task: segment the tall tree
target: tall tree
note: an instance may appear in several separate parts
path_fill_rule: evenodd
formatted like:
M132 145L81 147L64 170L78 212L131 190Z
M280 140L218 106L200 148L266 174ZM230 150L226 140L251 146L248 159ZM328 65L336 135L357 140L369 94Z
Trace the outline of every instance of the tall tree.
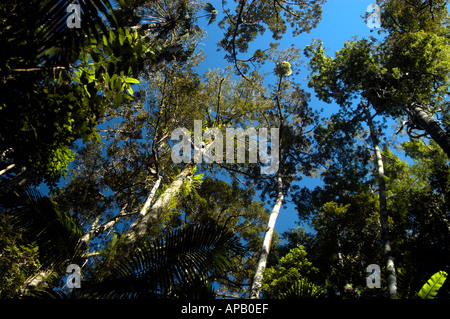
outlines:
M288 76L292 74L292 68L297 68L300 63L298 49L292 47L284 51L279 52L272 50L270 59L276 66L274 71L277 76L277 83L272 88L271 100L267 100L264 112L258 112L259 118L257 124L259 128L271 128L271 156L270 167L261 167L257 165L241 164L238 168L228 165L223 166L235 177L241 174L250 181L254 181L256 187L262 191L263 198L269 197L274 201L259 254L259 258L253 278L250 294L250 298L259 298L264 271L267 264L270 249L274 235L275 224L292 182L300 178L300 174L310 175L314 172L312 144L312 140L308 134L316 124L317 115L307 104L309 97L294 80L290 80ZM267 159L261 156L264 152L261 147L261 135L260 137L259 148L260 156L258 165L267 164ZM246 147L250 149L250 139Z
M386 185L384 173L384 167L382 155L379 143L379 135L373 123L371 114L368 106L364 100L360 101L366 117L366 119L370 132L370 137L372 141L372 145L374 149L378 180L378 188L380 213L381 233L381 237L384 247L384 253L386 257L386 266L389 298L395 299L397 287L394 261L392 255L392 250L389 235L389 221L387 201L386 190Z
M402 121L406 124L411 137L415 137L414 130L423 131L438 143L446 153L450 154L448 115L448 88L450 69L450 57L448 29L449 16L445 1L404 1L391 0L379 2L381 6L382 26L381 33L386 33L382 39L357 39L346 43L341 53L348 52L336 58L326 57L322 45L316 42L307 51L313 48L316 53L311 64L314 74L310 81L322 99L327 101L333 98L340 104L351 104L354 97L359 95L368 101L375 109L378 114L383 114ZM322 66L322 71L318 72Z
M358 81L363 74L376 67L374 59L371 55L371 50L372 44L366 40L347 42L344 48L338 51L335 58L325 57L323 49L321 45L316 43L312 46L308 46L305 51L311 58L310 62L312 73L309 85L314 88L319 98L327 102L334 98L341 107L340 114L340 118L348 123L353 125L359 121L366 122L369 128L370 138L372 142L373 150L378 178L378 190L380 205L381 238L384 243L384 250L386 257L386 268L389 285L389 294L390 298L395 298L396 288L396 284L394 263L391 254L391 244L389 238L389 228L387 204L383 159L381 155L380 141L379 137L381 130L377 129L373 122L373 117L369 109L368 103L362 98L361 103L354 107L352 99L358 95L365 96L366 91L363 91L364 84ZM355 126L344 130L349 131L359 126Z
M386 39L380 44L379 51L382 68L376 75L376 80L371 90L366 90L368 95L374 96L376 110L387 110L388 114L393 116L406 115L408 119L410 130L416 130L423 131L438 143L450 158L450 145L448 99L448 89L450 69L449 28L449 15L447 7L448 1L444 0L430 1L391 1L379 1L382 11L382 28L387 32Z
M103 137L101 142L95 141L80 148L74 163L74 169L70 174L70 183L57 194L56 199L66 211L72 212L80 220L86 232L83 239L90 244L90 256L94 255L99 247L111 241L111 232L117 232L123 237L120 244L124 252L132 253L133 249L139 247L141 242L173 227L178 227L177 203L190 191L199 186L203 174L197 174L201 169L209 167L214 168L215 164L195 163L190 157L187 162L175 163L173 159L174 146L178 143L171 139L173 132L180 128L192 128L195 120L203 120L203 127L220 127L224 125L232 125L243 119L252 117L262 99L254 93L257 87L255 82L235 81L231 79L231 69L223 71L208 71L203 82L191 69L190 65L173 62L152 70L152 75L141 79L143 90L140 101L124 105L118 109L112 109L108 115L109 120L98 130ZM190 152L194 146L189 142L187 148L182 152ZM119 122L115 119L119 113L122 120Z
M256 40L258 36L262 35L266 32L267 28L271 31L273 39L278 42L288 29L287 24L292 28L292 34L295 36L305 32L309 32L316 27L320 20L322 12L321 7L327 0L287 1L279 0L269 3L261 1L233 0L237 4L233 7L228 7L226 1L222 1L222 9L223 17L219 25L225 32L223 37L217 45L226 51L225 59L234 64L238 73L244 76L249 70L249 64L255 65L264 63L267 58L266 52L278 44L272 42L269 47L256 49L248 58L241 58L240 55L247 53L250 43Z

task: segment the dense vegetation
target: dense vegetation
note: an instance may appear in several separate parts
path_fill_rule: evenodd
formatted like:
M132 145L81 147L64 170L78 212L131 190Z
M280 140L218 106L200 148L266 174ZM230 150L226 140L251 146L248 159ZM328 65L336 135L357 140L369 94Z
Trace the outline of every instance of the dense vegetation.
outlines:
M15 0L0 3L0 271L0 298L50 297L61 298L277 298L379 299L450 298L450 284L445 279L450 270L450 114L449 110L450 38L447 0L377 0L382 13L378 37L349 39L333 56L328 56L320 39L304 47L278 48L286 32L300 37L319 25L325 0L289 1L238 0L211 4L200 1L78 0L82 16L80 28L69 28L67 22L73 12L67 12L68 0L29 1L26 6ZM217 23L223 33L216 43L225 54L226 68L197 73L205 55L200 49L209 25ZM293 228L279 235L275 230L277 216L289 205L299 213ZM327 117L309 103L311 91L324 103L336 103L339 111ZM68 286L66 269L71 263L81 266L81 288ZM368 265L380 265L381 289L367 288ZM244 138L228 134L237 127L260 138ZM320 179L319 187L304 187L303 177ZM273 43L257 42L266 32L272 35ZM307 70L309 74L306 84L298 72ZM249 155L241 160L239 146ZM387 123L395 123L395 133L388 129ZM267 75L264 70L269 65L274 71Z

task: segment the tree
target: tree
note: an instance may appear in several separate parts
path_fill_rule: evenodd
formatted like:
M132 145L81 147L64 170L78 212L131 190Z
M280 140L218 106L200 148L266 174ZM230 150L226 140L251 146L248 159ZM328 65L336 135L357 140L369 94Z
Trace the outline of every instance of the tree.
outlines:
M99 109L86 105L85 95L90 93L85 88L70 84L80 79L69 72L69 65L75 62L84 43L84 35L81 37L77 29L71 36L63 36L58 29L60 25L66 23L66 7L62 1L55 6L55 1L48 1L45 5L34 3L27 6L19 6L11 2L3 4L1 10L3 18L2 37L7 46L0 59L0 70L3 80L0 108L2 123L2 130L0 140L0 147L2 166L6 164L8 171L2 171L3 173L19 175L29 175L26 181L39 183L45 177L51 182L58 178L73 156L69 148L74 138L79 137L88 138L92 132L92 121ZM92 11L92 3L83 1L86 16L85 31L93 30L93 25L99 22L97 10ZM112 12L107 10L102 1L95 1L99 11L105 13L108 18L112 18ZM47 27L49 15L56 24ZM60 52L57 47L64 47ZM87 34L99 34L93 32Z
M9 194L14 190L27 185L37 185L43 181L53 188L61 176L65 176L69 162L74 159L75 139L81 139L85 142L94 139L101 139L95 127L100 123L123 102L134 99L132 85L140 82L131 76L137 76L145 65L149 66L154 61L172 61L175 56L182 56L187 38L176 41L194 26L178 27L186 20L184 15L175 19L171 25L171 42L160 37L167 29L164 25L152 33L127 29L125 23L117 26L112 7L96 0L97 9L88 1L82 1L81 6L84 21L83 26L73 37L67 36L68 28L59 28L65 25L67 17L64 1L56 3L49 1L43 7L34 2L32 9L39 13L27 20L27 7L19 7L12 4L3 5L1 11L5 17L2 21L8 31L1 33L6 42L11 44L11 50L1 51L6 53L17 52L13 57L2 53L0 72L4 74L2 101L0 108L2 128L0 133L1 175L2 183L0 190L1 194ZM100 219L96 219L91 230L83 235L81 241L86 245L100 229L96 227ZM41 37L37 36L50 17L56 22ZM120 218L112 218L101 225L106 231L115 225ZM97 10L115 21L108 24L101 20ZM24 31L33 33L27 42L20 36ZM118 11L127 10L128 5L123 2ZM78 32L85 32L93 36L88 38ZM36 27L28 31L23 25ZM85 216L75 216L82 222ZM9 15L9 9L18 14ZM188 10L185 5L178 10ZM186 50L185 56L191 54ZM131 19L132 13L126 16ZM41 281L46 278L40 276Z
M196 63L192 60L185 64L170 62L155 68L151 76L142 75L141 84L144 88L139 100L110 111L107 115L108 120L99 131L103 138L101 142L95 141L78 148L78 156L73 163L74 169L70 174L70 181L62 191L57 192L55 198L64 210L78 218L85 231L83 240L90 245L88 256L96 256L100 247L111 241L115 231L119 237L118 247L123 254L130 254L143 242L180 226L179 213L183 206L179 207L185 197L194 196L199 190L203 176L199 171L210 167L213 171L215 164L199 163L174 163L172 154L175 141L171 140L172 132L181 127L192 128L195 119L202 119L206 126L216 127L231 126L244 118L250 118L262 99L254 93L258 86L253 82L231 80L231 70L206 72L203 82L192 70L191 66ZM259 220L264 212L258 203L252 203L253 212L246 211L245 215L249 220L256 219L241 235L247 236L260 226ZM243 261L236 258L233 273L238 284L242 284L243 269L237 270ZM236 198L228 206L239 208L240 201ZM221 218L215 221L220 224L226 222ZM119 114L122 121L115 120ZM189 143L189 151L194 146Z
M245 0L234 0L238 4L233 8L229 8L226 1L222 1L222 12L224 16L218 25L225 30L223 37L217 45L226 51L225 59L235 65L237 72L244 77L249 68L249 63L254 64L262 64L267 59L267 55L265 51L277 46L274 42L269 47L262 50L258 48L251 54L250 58L244 59L240 58L239 55L247 52L249 48L249 44L254 41L260 35L265 34L267 27L271 32L274 40L280 40L287 30L288 22L292 30L293 35L298 35L304 32L308 32L317 26L321 18L321 7L325 2L325 0L319 0L297 1L292 2L284 1L275 1L269 4L263 1L255 1L249 2Z
M312 263L308 261L306 252L301 245L300 247L292 249L278 261L277 265L266 269L265 271L262 288L264 298L277 298L286 297L290 290L294 287L296 283L301 282L304 286L308 280L312 279L317 275L318 269L312 266ZM310 283L311 286L309 291L310 295L306 294L300 297L306 298L320 295L320 288ZM306 280L306 282L302 282L302 280Z
M386 36L379 40L356 39L347 43L336 58L325 57L322 45L317 42L306 49L306 54L313 49L315 56L310 63L314 74L310 82L316 89L317 94L327 101L331 98L335 99L340 105L351 104L351 100L358 95L367 100L375 109L377 113L401 120L407 125L410 136L414 137L413 130L423 131L437 142L447 154L450 154L448 134L448 84L449 79L448 12L444 1L433 1L429 2L413 1L380 1L382 21L382 32L386 32ZM324 67L322 73L317 71Z
M271 166L264 169L265 175L257 165L241 165L237 169L229 166L222 166L236 177L240 173L250 181L254 181L256 187L262 191L263 199L267 196L274 200L273 206L266 229L262 246L259 255L259 259L253 279L251 290L251 298L259 298L260 291L264 270L267 264L269 252L273 237L276 220L281 209L287 193L293 181L297 179L300 173L307 175L312 174L314 170L312 163L315 155L312 149L312 141L309 135L317 120L317 114L307 105L308 97L307 93L302 90L299 85L287 78L292 71L285 62L289 61L290 67L296 67L299 63L299 53L296 48L292 47L282 52L271 51L271 59L276 66L277 84L272 87L271 99L266 104L265 113L259 113L258 126L263 127L278 128L271 132ZM280 68L279 64L285 64L286 68ZM268 162L260 158L260 163Z
M450 237L448 201L449 164L446 155L435 142L426 143L422 140L405 142L403 147L407 155L414 160L413 165L399 165L399 161L388 160L387 169L395 172L392 179L387 182L394 185L392 195L395 199L396 207L404 207L403 210L407 212L406 216L399 220L406 234L402 236L401 249L405 251L402 263L402 275L400 282L403 286L401 292L403 298L409 297L413 298L430 276L441 270L448 271L448 250ZM445 298L450 293L446 283L440 293Z
M378 179L378 187L380 212L381 236L384 247L384 253L386 256L386 264L388 287L389 295L391 299L395 298L397 287L394 262L393 258L391 254L392 249L389 237L389 224L387 203L386 188L383 160L379 143L379 138L372 120L372 116L366 103L362 99L361 103L365 113L367 122L369 126L370 135L374 149Z
M58 273L62 273L69 263L79 263L86 246L80 240L82 234L78 226L71 217L60 211L54 202L33 189L29 189L1 195L0 207L3 218L11 221L10 226L16 233L16 240L23 238L30 243L28 247L16 247L13 241L6 249L13 249L8 262L22 259L25 263L29 263L25 270L19 273L23 279L14 286L10 284L2 285L2 290L13 289L9 292L12 296L21 297L39 291L54 284ZM11 267L10 272L14 272L15 267Z
M326 285L328 297L353 298L381 298L387 294L388 281L381 277L383 290L366 289L365 284L365 269L369 264L378 263L383 259L383 242L380 237L381 227L378 221L380 212L378 190L378 179L376 165L368 171L369 165L354 164L356 162L367 163L368 158L355 156L356 146L338 151L339 156L333 157L326 170L322 174L324 185L311 191L301 190L294 198L301 221L311 221L312 228L311 239L305 240L303 236L298 236L293 232L283 236L289 240L286 246L290 247L307 242L308 259L319 269L318 284ZM397 294L395 298L415 298L417 292L430 276L441 269L447 271L449 225L446 210L446 181L448 177L448 163L445 153L433 142L427 145L420 141L411 141L401 145L410 159L401 161L391 150L385 148L382 152L386 188L387 208L389 216L390 240L392 244L392 255L396 257ZM328 131L330 138L326 140L337 150L336 142L330 137L335 134ZM444 284L441 297L446 298L447 291ZM338 160L346 165L338 165ZM361 169L367 173L361 175Z
M211 297L215 294L210 284L230 263L230 259L242 249L237 236L225 227L208 223L199 227L187 226L159 237L150 242L142 243L139 248L127 256L118 256L111 252L91 270L90 275L84 277L81 291L66 297L140 298L177 297L175 298ZM15 280L23 280L18 283L2 281L1 290L4 297L20 296L49 297L64 297L64 289L59 292L53 290L57 283L58 275L65 272L65 266L69 263L80 263L86 245L81 239L81 232L72 218L60 212L51 200L36 193L30 191L7 200L9 204L3 206L14 221L15 229L22 229L21 233L35 240L35 247L14 248L14 243L6 247L18 261L29 262L25 275L30 269L38 274L26 278L12 266L6 273L17 276ZM23 203L21 208L17 209L17 199ZM9 256L4 256L9 260L14 260ZM43 280L46 284L42 285Z
M310 80L309 85L314 88L318 97L329 103L333 98L340 105L343 118L347 118L347 122L352 123L365 119L369 128L372 145L374 149L375 161L378 173L378 188L380 204L380 222L382 226L381 234L384 245L384 249L386 257L389 286L389 294L391 298L395 298L396 288L395 268L391 252L391 244L389 238L389 229L387 203L383 160L379 143L379 134L373 123L368 104L363 98L356 108L352 109L352 99L358 96L367 97L370 103L376 103L373 96L367 95L372 88L366 86L362 76L376 72L379 67L372 51L375 46L365 39L347 43L342 50L336 52L336 58L325 57L321 43L316 43L306 48L305 53L312 58L310 64L313 73ZM374 105L375 111L382 112Z
M132 85L139 82L133 78L144 66L173 55L180 55L185 48L182 41L174 42L190 30L183 29L182 35L178 30L172 32L171 41L166 43L158 38L167 29L163 25L151 36L143 31L132 30L117 24L112 8L107 1L88 1L80 3L84 27L71 29L65 26L68 14L66 1L48 1L43 5L37 2L24 7L10 2L1 5L2 31L1 36L6 45L0 58L0 73L2 77L0 109L1 118L0 151L2 190L6 192L20 184L36 185L43 181L53 186L67 170L68 163L73 160L74 155L72 147L75 140L80 139L84 141L99 138L95 127L102 119L110 103L117 107L122 99L132 99ZM177 18L169 28L175 28L185 20ZM108 19L109 23L101 20L100 13ZM49 25L48 20L55 23Z
M0 251L2 251L0 258L0 269L1 273L0 282L0 298L4 299L15 298L20 296L23 283L37 272L40 266L38 258L38 247L34 244L20 232L13 230L11 226L12 222L12 217L2 213L0 228Z
M399 111L408 117L411 130L419 130L423 131L438 143L449 157L450 151L450 143L448 127L448 103L447 99L450 68L450 52L448 48L449 38L448 34L449 18L447 6L447 1L430 1L426 2L416 1L405 3L401 1L379 1L386 18L382 20L383 27L388 33L386 39L380 46L380 54L383 60L383 65L388 71L381 76L381 87L375 90L380 98L377 107L384 109L389 108L388 112L392 115ZM388 90L383 87L384 83L388 85Z

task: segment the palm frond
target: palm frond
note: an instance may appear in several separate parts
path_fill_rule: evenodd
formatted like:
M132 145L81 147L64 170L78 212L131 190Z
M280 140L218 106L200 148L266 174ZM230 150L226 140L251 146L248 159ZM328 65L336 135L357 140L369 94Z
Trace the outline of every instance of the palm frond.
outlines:
M287 291L280 294L279 298L284 299L313 299L320 298L324 293L324 289L315 285L307 280L306 278L302 278L301 280L295 281L292 285Z
M59 266L63 266L67 263L75 263L84 251L84 248L80 243L82 232L71 217L59 211L55 203L47 197L43 196L35 189L29 189L20 193L4 194L0 197L0 207L7 211L13 218L13 226L23 232L29 239L34 241L39 248L39 259L43 268Z
M71 54L76 54L85 46L86 41L94 39L101 40L100 34L106 34L108 27L113 28L117 28L117 22L115 18L111 4L108 0L78 0L80 11L81 24L80 28L68 28L67 24L67 20L71 13L67 11L68 6L74 1L62 0L47 0L42 8L40 12L39 17L36 21L36 25L41 42L42 48L39 52L40 56L47 55L51 56L53 52L58 53L55 62L60 64L66 62L63 60L69 60L74 58Z
M72 12L67 10L69 6L76 2L68 0L47 0L43 2L37 1L32 1L22 8L10 5L15 14L5 17L6 24L11 27L7 37L9 44L14 45L21 50L20 57L28 57L22 61L22 67L55 66L67 66L75 61L80 53L88 42L95 40L100 41L101 35L106 33L108 29L117 29L117 24L112 7L109 0L78 0L76 4L79 5L81 22L80 28L68 28L67 21Z
M117 298L164 298L171 297L175 298L213 297L213 292L209 279L213 278L223 272L229 264L230 255L237 254L242 248L237 237L224 228L210 224L197 227L189 226L169 233L160 238L145 244L131 255L126 258L119 259L111 266L113 270L108 277L88 287L86 294L98 297Z
M215 22L217 15L218 12L211 3L208 2L205 6L204 10L207 12L208 12L209 19L208 24L209 25Z

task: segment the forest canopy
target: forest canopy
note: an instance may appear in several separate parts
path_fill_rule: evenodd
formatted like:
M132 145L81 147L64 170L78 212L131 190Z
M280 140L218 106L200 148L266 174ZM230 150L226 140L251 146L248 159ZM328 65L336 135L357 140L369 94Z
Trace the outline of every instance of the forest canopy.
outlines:
M26 5L16 0L0 2L0 253L0 299L22 298L227 299L450 299L450 241L450 19L447 0L373 0L375 12L361 12L362 26L368 28L373 17L380 22L370 35L350 37L332 54L325 41L318 38L306 43L307 35L327 22L322 17L331 0L288 1L236 0L207 2L192 0L80 0L75 3L63 0L29 1ZM204 48L207 36L215 38L217 66L206 64L212 51ZM291 210L289 228L277 231L277 218Z

